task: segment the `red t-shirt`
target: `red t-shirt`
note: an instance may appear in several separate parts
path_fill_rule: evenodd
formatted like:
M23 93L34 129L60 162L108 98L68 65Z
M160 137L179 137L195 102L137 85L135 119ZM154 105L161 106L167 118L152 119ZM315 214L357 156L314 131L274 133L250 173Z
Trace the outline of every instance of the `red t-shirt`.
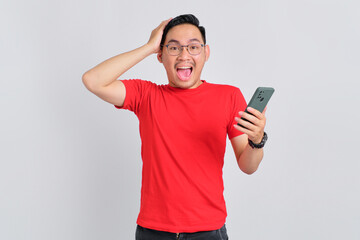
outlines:
M204 81L200 86L194 89L181 89L172 87L168 85L157 85L148 81L138 80L122 80L126 88L126 96L123 108L134 112L139 120L139 127L142 144L141 153L143 163L140 213L136 223L146 228L163 231L174 232L193 232L219 229L224 225L227 214L223 192L224 188L222 175L227 133L230 138L243 134L232 126L236 123L234 119L238 112L245 109L246 103L242 94L238 88L226 85L211 84Z

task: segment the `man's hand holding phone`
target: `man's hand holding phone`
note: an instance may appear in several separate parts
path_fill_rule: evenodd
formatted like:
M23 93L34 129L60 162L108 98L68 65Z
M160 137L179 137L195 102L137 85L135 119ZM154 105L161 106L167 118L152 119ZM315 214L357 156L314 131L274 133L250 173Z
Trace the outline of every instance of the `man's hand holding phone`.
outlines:
M257 88L244 112L239 112L240 117L235 117L237 124L233 126L240 131L248 135L249 140L253 143L258 144L263 141L264 134L264 130L266 122L265 114L266 110L266 106L271 97L274 92L274 88L268 87L260 87Z
M250 107L248 107L246 112L240 111L239 113L239 117L235 117L235 119L238 124L234 125L235 128L244 133L248 135L248 138L253 142L257 144L260 143L264 135L264 130L266 123L266 116L265 118L266 107L262 113L255 109Z

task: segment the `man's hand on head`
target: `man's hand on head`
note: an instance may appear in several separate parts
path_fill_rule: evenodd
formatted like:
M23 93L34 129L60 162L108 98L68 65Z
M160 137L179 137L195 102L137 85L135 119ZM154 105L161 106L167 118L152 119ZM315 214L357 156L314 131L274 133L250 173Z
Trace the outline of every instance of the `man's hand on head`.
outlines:
M169 22L170 22L172 18L162 21L160 25L152 31L150 38L147 44L148 45L153 49L153 53L158 53L160 50L160 45L164 29Z

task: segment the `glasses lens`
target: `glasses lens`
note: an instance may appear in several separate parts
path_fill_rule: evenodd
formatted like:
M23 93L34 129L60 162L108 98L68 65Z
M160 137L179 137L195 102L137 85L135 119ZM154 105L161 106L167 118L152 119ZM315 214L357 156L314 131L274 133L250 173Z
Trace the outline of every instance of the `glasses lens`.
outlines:
M179 55L181 50L181 46L177 44L169 44L168 46L167 44L168 53L171 55L175 56Z
M183 49L183 47L186 47L186 46L182 46L178 44L169 44L167 45L166 45L169 55L176 56L180 55ZM187 51L192 55L197 55L201 53L202 47L203 45L199 43L192 43L187 46L187 47Z
M200 54L202 47L203 46L199 43L193 43L188 45L188 50L190 54L195 55Z

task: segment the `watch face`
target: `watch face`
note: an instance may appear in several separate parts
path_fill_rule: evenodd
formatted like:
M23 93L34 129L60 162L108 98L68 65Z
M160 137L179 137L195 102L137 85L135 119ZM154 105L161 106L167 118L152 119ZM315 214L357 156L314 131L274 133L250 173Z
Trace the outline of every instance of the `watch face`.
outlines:
M265 131L264 134L262 141L264 145L265 144L268 138L267 134L266 133Z

